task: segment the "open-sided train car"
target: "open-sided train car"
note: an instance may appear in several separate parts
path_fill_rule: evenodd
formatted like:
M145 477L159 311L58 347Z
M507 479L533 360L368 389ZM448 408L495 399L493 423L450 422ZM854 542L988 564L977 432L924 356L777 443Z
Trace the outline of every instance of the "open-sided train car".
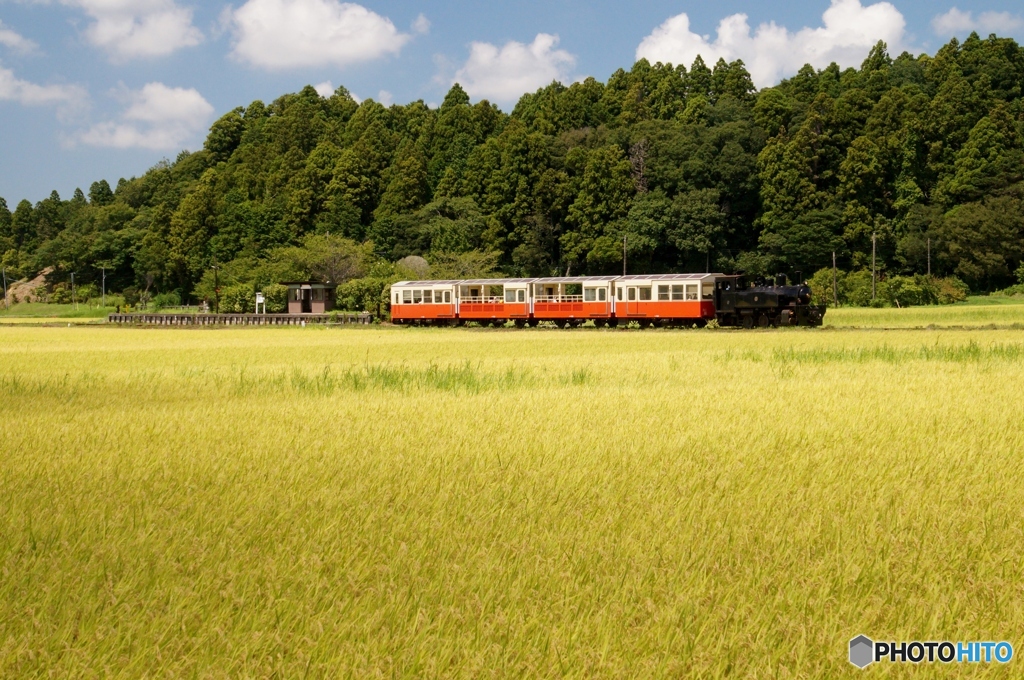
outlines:
M704 274L664 274L650 275L420 281L404 281L391 285L391 319L396 324L453 325L473 321L486 325L503 325L510 321L520 327L548 321L564 327L576 326L590 320L600 327L637 322L641 327L703 324L712 319L723 325L759 326L798 325L821 325L825 309L811 304L809 288L805 284L787 285L783 276L776 283L748 285L743 277L708 273Z

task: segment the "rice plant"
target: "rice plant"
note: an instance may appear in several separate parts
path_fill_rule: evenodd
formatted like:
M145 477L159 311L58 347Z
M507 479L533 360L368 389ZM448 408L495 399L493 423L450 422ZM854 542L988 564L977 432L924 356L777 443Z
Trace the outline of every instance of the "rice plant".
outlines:
M1024 500L1023 342L1013 330L704 332L495 332L434 329L228 329L212 331L3 327L0 335L0 677L577 677L861 677L846 661L846 642L861 633L880 639L1024 639L1020 546ZM869 669L887 676L999 676L987 665Z

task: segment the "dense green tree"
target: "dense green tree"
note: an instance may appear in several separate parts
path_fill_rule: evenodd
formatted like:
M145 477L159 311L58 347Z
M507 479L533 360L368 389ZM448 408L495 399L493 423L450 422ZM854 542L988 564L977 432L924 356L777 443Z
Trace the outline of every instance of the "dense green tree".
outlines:
M114 200L114 194L106 180L100 180L90 185L89 196L90 203L99 206L107 205Z

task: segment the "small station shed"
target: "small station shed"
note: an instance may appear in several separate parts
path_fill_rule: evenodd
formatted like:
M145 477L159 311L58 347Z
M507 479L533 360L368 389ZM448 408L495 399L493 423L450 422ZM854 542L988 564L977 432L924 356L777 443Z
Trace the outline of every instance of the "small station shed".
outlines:
M307 281L305 282L284 282L280 284L288 287L288 314L321 314L329 312L335 309L336 295L336 284Z

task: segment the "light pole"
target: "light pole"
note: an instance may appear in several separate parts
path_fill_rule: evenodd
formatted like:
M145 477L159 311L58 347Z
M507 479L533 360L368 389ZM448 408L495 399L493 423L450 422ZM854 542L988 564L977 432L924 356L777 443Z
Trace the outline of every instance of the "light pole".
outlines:
M105 308L105 265L101 269L102 273L101 296L101 306Z
M75 272L71 272L71 281L72 287L73 303L76 310L78 309L74 278L75 276Z
M5 309L9 309L9 305L7 297L6 278L6 271L5 267L2 268L3 284L3 289L4 297Z

